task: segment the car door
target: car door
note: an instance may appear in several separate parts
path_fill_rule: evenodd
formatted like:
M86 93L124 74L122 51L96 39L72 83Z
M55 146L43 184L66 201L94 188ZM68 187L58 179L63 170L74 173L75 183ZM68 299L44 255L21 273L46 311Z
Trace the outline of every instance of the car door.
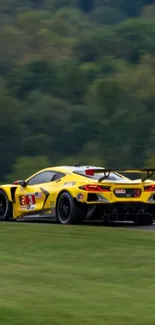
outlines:
M15 207L15 213L17 217L21 215L22 214L37 213L41 212L44 207L44 206L49 195L50 194L52 198L52 191L53 181L55 180L56 176L57 173L53 171L45 171L39 173L28 180L26 188L21 186L17 189L15 196L16 200Z

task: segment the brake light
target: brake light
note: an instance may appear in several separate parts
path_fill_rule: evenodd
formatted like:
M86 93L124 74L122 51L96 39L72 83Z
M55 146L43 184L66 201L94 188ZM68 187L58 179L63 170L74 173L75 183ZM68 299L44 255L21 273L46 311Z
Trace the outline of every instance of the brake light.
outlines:
M79 188L86 191L93 191L104 192L108 192L110 191L110 187L97 185L91 184L87 184L89 185L80 186Z
M93 176L94 176L94 170L92 169L88 169L86 170L85 171L86 175Z
M151 191L155 191L155 185L149 185L151 186L146 186L144 187L144 191L151 192Z

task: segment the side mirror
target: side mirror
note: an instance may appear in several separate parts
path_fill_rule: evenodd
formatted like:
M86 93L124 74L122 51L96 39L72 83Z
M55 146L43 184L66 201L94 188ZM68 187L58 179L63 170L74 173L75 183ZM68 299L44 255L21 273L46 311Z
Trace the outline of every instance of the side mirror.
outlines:
M18 181L14 181L13 184L15 185L19 185L23 187L26 187L27 185L25 181L23 180L16 180Z

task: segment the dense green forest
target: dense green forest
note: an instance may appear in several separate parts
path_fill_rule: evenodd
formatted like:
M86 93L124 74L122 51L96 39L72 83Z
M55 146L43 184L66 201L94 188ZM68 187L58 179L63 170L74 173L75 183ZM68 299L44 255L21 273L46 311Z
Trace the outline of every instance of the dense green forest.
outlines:
M0 160L1 181L11 181L15 178L26 177L39 169L50 165L72 163L77 161L83 163L95 163L99 165L111 167L130 167L155 166L155 1L146 0L24 0L0 0L0 147L1 151Z

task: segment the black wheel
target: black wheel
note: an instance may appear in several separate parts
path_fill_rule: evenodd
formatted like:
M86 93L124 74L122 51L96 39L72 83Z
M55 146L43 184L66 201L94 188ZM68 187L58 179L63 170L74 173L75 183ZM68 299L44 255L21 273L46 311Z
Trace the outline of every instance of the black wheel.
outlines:
M62 224L66 225L67 224L78 224L82 222L85 218L85 213L84 209L80 208L68 192L63 192L58 198L56 209L56 213L57 221Z
M0 190L0 221L3 221L8 220L12 218L12 204L9 200L6 194L3 190Z
M136 218L135 216L134 223L135 225L139 226L143 226L152 225L153 224L153 220L151 216L140 216Z

